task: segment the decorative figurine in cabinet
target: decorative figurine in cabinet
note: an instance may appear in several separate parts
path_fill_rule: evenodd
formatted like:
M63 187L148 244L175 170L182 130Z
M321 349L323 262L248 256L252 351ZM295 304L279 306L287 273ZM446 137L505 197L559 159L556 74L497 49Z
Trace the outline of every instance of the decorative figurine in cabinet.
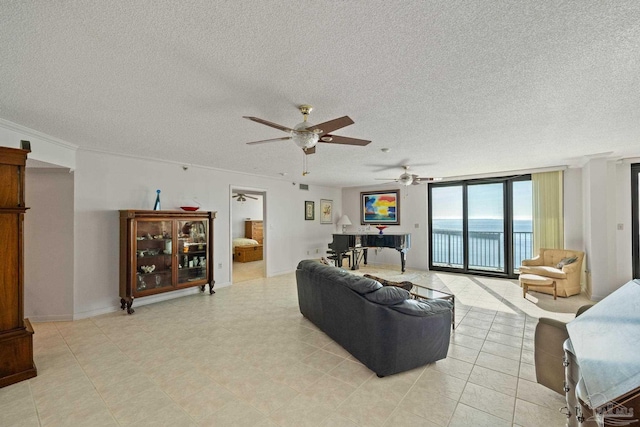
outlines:
M120 213L120 286L121 308L131 314L135 311L132 307L133 299L200 285L202 292L208 283L210 295L214 293L213 264L213 222L216 212L153 211L123 210Z

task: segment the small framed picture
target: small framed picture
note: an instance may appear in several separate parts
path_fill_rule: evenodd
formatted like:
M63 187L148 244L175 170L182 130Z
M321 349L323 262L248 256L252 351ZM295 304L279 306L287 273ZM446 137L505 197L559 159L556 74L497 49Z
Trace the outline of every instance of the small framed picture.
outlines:
M305 201L305 220L314 220L315 218L315 205L314 201Z
M332 224L333 222L332 204L332 200L320 199L320 224Z

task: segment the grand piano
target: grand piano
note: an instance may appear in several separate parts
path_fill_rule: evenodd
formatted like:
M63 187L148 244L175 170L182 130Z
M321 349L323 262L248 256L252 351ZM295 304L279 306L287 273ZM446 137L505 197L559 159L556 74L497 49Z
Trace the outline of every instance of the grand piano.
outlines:
M348 233L346 234L333 234L333 241L328 246L336 253L336 265L342 268L342 259L344 254L351 252L352 262L352 270L359 270L359 260L361 253L365 266L367 263L367 248L393 248L400 252L402 273L405 271L406 256L406 252L410 247L410 234L406 233L387 233L383 234L373 233Z

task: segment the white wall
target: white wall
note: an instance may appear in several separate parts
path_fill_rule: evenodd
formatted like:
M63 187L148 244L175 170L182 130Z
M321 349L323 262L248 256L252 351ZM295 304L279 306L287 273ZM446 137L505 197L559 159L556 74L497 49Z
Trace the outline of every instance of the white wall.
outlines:
M74 207L74 176L68 169L28 168L25 178L25 195L26 203L29 208L25 216L24 225L24 264L25 316L33 321L71 320L73 316L74 259L73 255Z
M160 188L162 208L166 210L177 208L185 197L185 187L189 198L197 198L203 210L218 211L214 227L214 262L223 266L214 270L216 287L230 284L230 206L232 202L230 188L263 188L266 192L265 220L268 224L265 234L268 250L266 262L267 275L271 276L293 271L300 260L306 258L317 258L331 240L335 225L319 225L318 214L315 221L304 221L304 200L315 200L317 207L321 198L334 200L334 209L340 210L340 189L310 185L310 191L302 191L288 181L190 166L187 171L177 164L78 150L75 177L75 243L74 314L76 318L89 316L119 308L118 286L119 218L118 209L152 209L155 198L155 190Z
M232 238L240 238L245 237L245 220L249 219L254 220L263 220L263 199L262 195L256 194L248 194L248 195L257 199L258 200L248 199L244 202L239 202L234 198L231 203L232 219Z
M36 160L50 164L68 168L72 170L75 168L75 153L78 147L50 136L0 118L0 146L16 148L20 148L20 140L28 140L31 144L31 152L28 157L27 166L30 160Z
M400 189L400 226L390 226L384 232L399 232L411 234L411 247L407 252L406 260L408 268L428 270L427 191L427 185L421 185L405 187L392 186L388 185L344 188L342 192L342 212L336 211L338 218L343 214L347 214L353 224L347 227L347 232L355 232L366 231L368 227L360 224L360 191L374 191ZM368 254L368 264L387 264L400 266L400 255L395 249L380 249L377 254L375 250L369 249ZM379 231L371 225L368 229L371 233Z

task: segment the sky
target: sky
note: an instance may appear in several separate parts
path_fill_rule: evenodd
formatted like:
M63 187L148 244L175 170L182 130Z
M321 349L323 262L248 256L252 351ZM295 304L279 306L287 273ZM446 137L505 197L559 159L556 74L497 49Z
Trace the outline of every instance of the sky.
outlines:
M468 201L469 219L503 219L503 204L502 183L495 184L480 184L468 186ZM433 218L440 219L462 219L462 186L452 186L450 187L434 187L432 194L432 208ZM514 219L519 220L532 220L532 200L531 181L517 181L513 183Z

